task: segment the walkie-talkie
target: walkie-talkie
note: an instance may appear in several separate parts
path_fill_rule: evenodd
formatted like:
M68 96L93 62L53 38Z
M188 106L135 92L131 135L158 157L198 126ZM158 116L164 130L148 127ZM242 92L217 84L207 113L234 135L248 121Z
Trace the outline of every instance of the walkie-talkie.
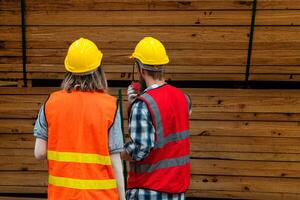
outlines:
M131 86L133 90L135 90L138 95L140 95L141 91L141 86L139 82L140 81L135 81L134 77L135 75L134 68L135 70L135 63L133 66L132 77L132 79Z

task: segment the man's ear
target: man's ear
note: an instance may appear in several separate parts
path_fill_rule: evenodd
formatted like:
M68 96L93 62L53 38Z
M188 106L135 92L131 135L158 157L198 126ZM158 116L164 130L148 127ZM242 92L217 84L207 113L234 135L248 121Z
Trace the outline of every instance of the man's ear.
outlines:
M139 68L141 76L144 78L146 74L146 70L142 69L144 68Z

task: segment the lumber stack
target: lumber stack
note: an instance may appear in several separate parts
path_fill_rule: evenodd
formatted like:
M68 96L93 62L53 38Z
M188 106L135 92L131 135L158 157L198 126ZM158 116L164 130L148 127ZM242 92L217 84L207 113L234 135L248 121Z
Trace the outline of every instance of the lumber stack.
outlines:
M300 81L299 75L300 71L299 65L300 54L299 35L300 31L299 27L300 21L300 16L299 12L300 6L300 2L296 0L257 0L257 14L255 26L253 49L252 65L250 69L250 80L257 81Z
M295 90L254 90L232 89L184 89L184 91L192 96L193 102L193 113L191 119L191 161L192 165L191 174L191 186L188 192L188 197L203 197L249 199L300 199L300 150L299 146L300 140L300 127L299 123L300 117L300 92ZM45 100L49 92L57 90L57 88L1 88L0 93L0 193L45 193L47 182L47 166L46 162L35 161L33 157L34 138L32 134L33 125L40 106ZM114 95L118 94L116 89L109 90ZM127 101L122 104L127 108ZM126 91L122 90L124 96Z
M165 43L171 59L170 65L167 71L169 80L183 81L188 80L244 81L248 52L253 0L224 0L162 1L126 1L81 1L77 0L61 1L43 1L26 0L26 21L27 75L29 80L36 79L63 79L63 62L67 49L71 42L80 37L86 37L94 40L104 53L103 64L110 80L130 80L132 76L130 55L137 41L144 37L150 35L156 37ZM299 81L299 34L300 14L299 16L300 3L296 0L258 0L257 6L250 74L250 80L259 81ZM22 43L20 2L16 0L0 2L0 79L22 80Z
M17 0L0 1L0 87L0 101L0 199L7 200L19 199L26 200L46 193L47 179L47 163L35 161L33 157L34 138L32 134L34 124L39 108L50 93L59 88L43 87L39 83L55 83L64 77L64 57L71 42L80 37L85 37L94 41L104 53L103 66L109 80L119 86L120 81L132 80L132 61L129 57L137 42L145 36L152 36L158 38L165 44L171 61L167 68L167 80L172 80L178 84L193 81L206 81L206 85L217 82L235 81L235 83L246 80L247 60L251 52L249 81L259 81L296 82L300 80L300 37L300 0L257 0L255 24L251 22L254 0L91 0L50 0L24 0L26 5L26 71L23 71L22 60L23 56L22 41L21 1ZM185 88L184 91L192 96L193 112L191 119L191 140L192 174L191 187L187 194L189 197L249 199L300 199L300 105L300 92L296 90L221 89ZM27 75L29 87L34 80L37 87L22 88L24 76L23 72ZM249 53L250 27L254 27L253 48ZM124 109L127 108L126 92L123 88ZM117 96L117 88L112 88L109 93ZM21 197L3 197L14 193ZM127 122L125 109L125 127Z
M138 41L146 36L152 36L161 40L166 46L171 61L167 71L167 79L176 81L215 80L231 80L240 81L244 80L250 29L252 0L242 1L211 1L207 0L191 1L128 1L115 1L111 0L101 1L82 1L78 0L58 1L26 0L26 18L27 74L28 80L43 79L62 79L64 70L63 65L64 57L71 42L80 37L85 37L95 41L104 53L103 65L110 80L132 80L132 62L129 57ZM2 47L0 53L0 79L22 79L22 42L20 6L17 0L0 2L0 35Z

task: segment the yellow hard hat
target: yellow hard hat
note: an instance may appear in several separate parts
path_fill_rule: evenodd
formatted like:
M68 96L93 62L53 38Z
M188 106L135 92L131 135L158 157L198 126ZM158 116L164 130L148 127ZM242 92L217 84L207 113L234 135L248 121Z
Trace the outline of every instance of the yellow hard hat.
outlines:
M65 59L65 67L67 71L74 73L83 73L95 70L96 69L100 66L103 55L102 53L93 42L89 40L84 38L80 38L72 43L69 48L68 51L67 55Z
M131 57L137 59L144 64L149 65L164 65L170 62L164 46L163 45L160 41L152 37L145 37L137 44L133 53Z

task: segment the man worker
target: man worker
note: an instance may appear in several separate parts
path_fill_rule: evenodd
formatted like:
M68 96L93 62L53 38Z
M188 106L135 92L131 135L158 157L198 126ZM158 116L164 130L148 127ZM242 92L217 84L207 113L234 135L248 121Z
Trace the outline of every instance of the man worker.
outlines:
M46 102L40 110L39 115L34 128L34 135L36 139L34 154L37 159L48 159L48 170L49 174L48 185L48 200L112 200L125 199L124 182L120 153L123 149L123 140L121 128L120 114L118 110L117 99L107 94L107 83L105 75L101 65L103 54L91 40L80 38L71 44L65 59L65 67L67 71L61 90L51 94Z
M190 178L190 170L189 149L190 145L189 136L189 116L191 112L191 101L188 95L186 95L180 90L166 83L164 77L164 66L170 62L162 43L156 39L151 37L146 37L138 43L132 56L138 70L142 91L141 95L131 86L128 87L128 99L131 104L132 102L129 119L129 132L131 139L125 146L125 151L121 153L121 157L130 162L130 170L128 180L128 190L126 193L126 199L175 200L183 200L186 192L189 186Z

